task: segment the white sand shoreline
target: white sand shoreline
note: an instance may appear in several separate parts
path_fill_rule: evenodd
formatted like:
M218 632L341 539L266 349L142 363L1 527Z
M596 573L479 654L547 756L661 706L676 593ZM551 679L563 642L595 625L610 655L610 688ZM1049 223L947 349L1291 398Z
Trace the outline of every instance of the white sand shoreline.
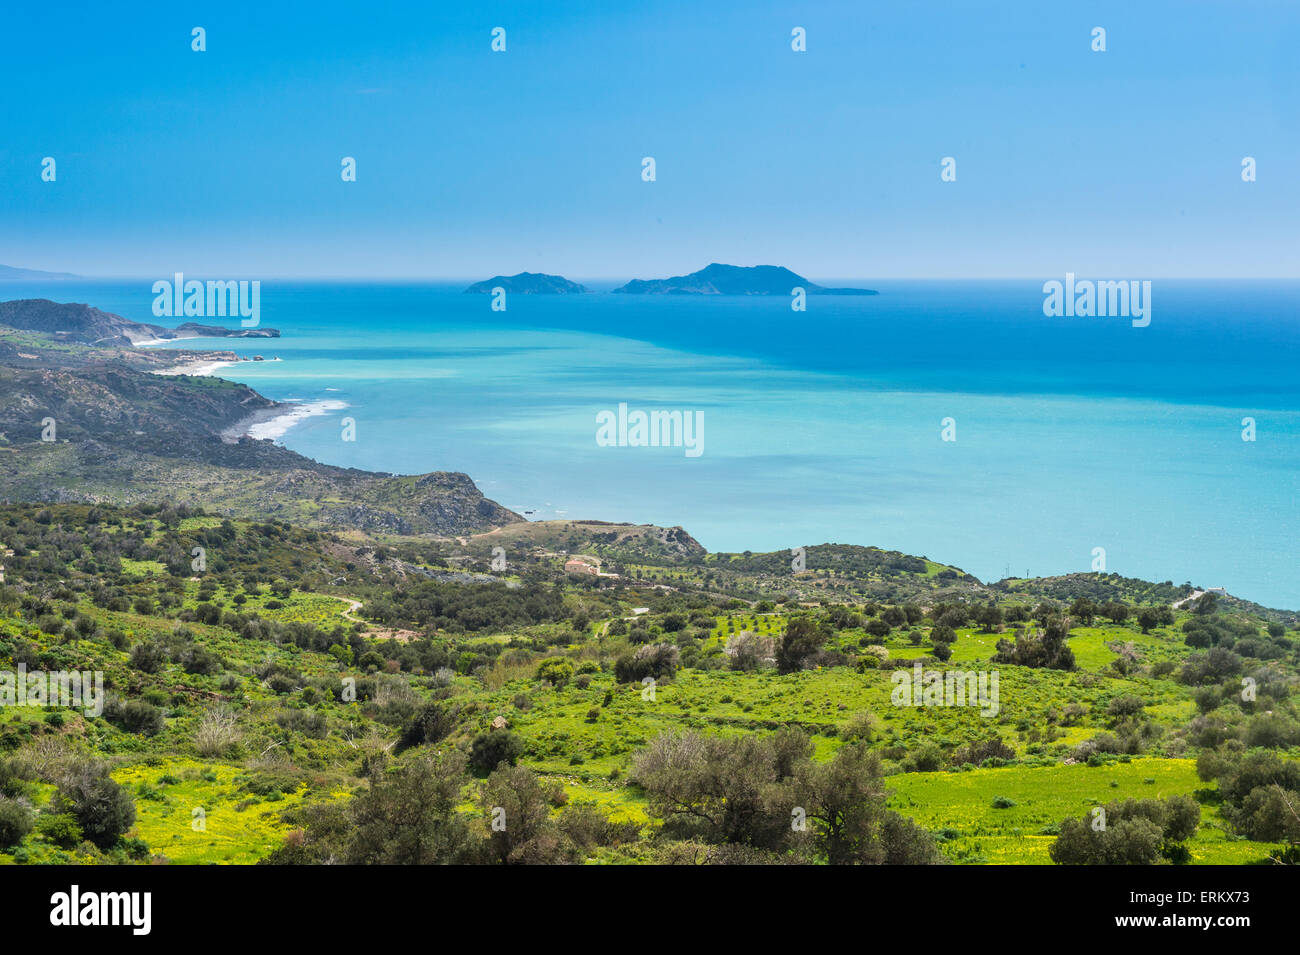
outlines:
M176 375L211 376L218 370L225 367L234 365L238 362L231 360L195 360L160 369L152 369L151 373L159 375Z
M232 444L242 437L249 437L256 440L275 440L281 437L294 426L309 418L328 414L348 408L348 403L340 400L327 399L306 402L288 401L279 403L274 407L261 410L222 432L222 440Z
M253 413L220 433L223 442L236 444L243 436L258 440L277 440L299 423L309 418L327 414L349 407L346 401L327 399L306 402L299 399L288 399ZM232 359L210 359L192 357L187 360L161 369L151 369L151 374L166 375L211 376L222 368L249 362L280 362L281 358L263 359L236 358ZM138 347L164 343L164 339L133 343Z

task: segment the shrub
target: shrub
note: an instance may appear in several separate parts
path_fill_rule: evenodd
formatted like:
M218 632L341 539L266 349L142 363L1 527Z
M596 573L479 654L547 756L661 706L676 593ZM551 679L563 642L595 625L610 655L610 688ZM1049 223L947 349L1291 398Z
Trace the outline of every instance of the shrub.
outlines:
M59 784L52 803L56 811L71 813L80 825L86 838L101 849L110 847L135 822L136 810L130 795L109 776L105 767L93 764L81 764L72 768Z
M1029 634L1017 632L1014 642L1004 639L997 641L997 650L992 659L996 663L1005 663L1040 668L1075 670L1074 656L1067 643L1069 629L1071 624L1069 619L1053 615L1048 611L1043 631Z
M278 712L274 718L276 723L287 731L297 733L310 738L323 739L328 735L328 725L325 715L318 711L298 709L286 709Z
M347 845L338 853L347 864L421 865L464 863L474 861L474 846L464 815L456 810L464 783L463 758L454 753L437 755L426 751L417 758L372 777L369 789L352 800L344 816L334 813L331 824L307 826L306 845L298 847L303 863L334 855L327 833ZM292 844L286 842L286 855L297 855ZM312 846L314 840L324 837L324 845Z
M776 659L779 672L783 674L792 673L804 668L806 659L817 653L825 642L827 635L809 617L793 617L788 622L786 631L777 648Z
M513 766L524 751L524 744L518 736L509 730L482 731L472 740L469 761L469 768L478 775L488 775L502 763Z
M1113 802L1081 817L1062 820L1060 834L1049 850L1052 859L1059 864L1150 864L1161 861L1184 862L1188 857L1187 849L1181 845L1195 833L1200 820L1200 807L1190 796L1175 796L1164 800L1150 799Z
M404 747L439 742L447 737L457 726L459 709L446 702L435 701L424 706L406 728L403 734L401 742Z
M951 761L954 766L961 766L969 763L977 766L989 761L1001 763L1015 758L1016 752L1004 742L1000 736L995 735L986 740L968 743L958 747L954 752Z
M142 672L151 674L156 673L165 661L166 657L162 648L155 643L149 642L143 642L135 645L132 649L130 659L130 666Z
M942 768L945 762L943 750L934 743L924 743L916 751L909 754L903 763L905 770L911 772L933 772Z
M774 658L774 640L769 636L755 634L749 631L744 631L727 639L726 652L729 658L728 665L731 669L749 672L758 669L766 660Z
M212 675L219 672L224 667L224 663L218 655L203 647L195 645L186 648L182 651L177 660L187 673L197 675Z
M6 796L15 797L21 795L24 789L23 778L12 761L0 759L0 796Z
M864 628L865 632L879 641L882 640L890 634L892 628L888 622L880 617L867 622Z
M21 802L0 796L0 848L8 848L17 844L30 832L33 826L32 811Z
M1248 747L1284 748L1300 744L1300 725L1294 720L1280 713L1267 713L1254 716L1246 727L1244 740Z
M82 830L73 816L62 813L44 813L36 820L36 831L45 839L60 848L71 849L80 844L84 837Z
M648 677L658 680L668 680L675 674L680 662L680 655L677 647L666 644L648 644L638 648L635 652L620 656L615 665L615 678L620 683L639 682Z
M164 728L163 714L158 708L140 700L131 700L124 703L112 701L105 708L105 718L127 731L146 736L155 735Z
M568 660L561 657L554 657L545 659L539 663L536 673L536 679L547 682L556 687L563 686L572 678L575 672L573 664Z
M868 710L859 710L853 714L839 730L839 737L846 741L859 741L870 744L874 736L878 723L873 713Z
M1124 695L1112 699L1107 708L1108 715L1119 718L1130 716L1140 713L1145 707L1144 701L1135 695Z

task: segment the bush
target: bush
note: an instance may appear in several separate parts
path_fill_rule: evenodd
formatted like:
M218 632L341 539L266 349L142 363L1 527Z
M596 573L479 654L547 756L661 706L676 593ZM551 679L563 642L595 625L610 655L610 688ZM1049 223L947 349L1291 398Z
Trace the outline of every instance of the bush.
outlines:
M547 682L556 687L563 686L572 678L575 672L573 664L568 660L561 657L554 657L545 659L539 663L536 673L536 679Z
M996 663L1005 663L1040 668L1075 670L1075 660L1067 642L1070 625L1070 619L1052 615L1049 610L1044 622L1044 630L1034 633L1022 633L1017 631L1014 642L1004 639L997 641L997 650L992 659Z
M479 733L472 742L469 763L470 769L477 774L486 776L492 772L502 763L513 766L524 751L524 744L517 735L508 730L496 730Z
M465 780L463 758L454 753L436 754L425 751L416 758L372 776L368 790L351 801L344 813L330 812L323 816L318 806L309 820L304 839L295 847L286 840L285 861L313 862L335 857L348 864L418 865L457 864L476 861L472 837L464 815L457 810ZM345 843L341 848L330 845L333 841Z
M910 772L932 772L943 768L945 761L943 750L934 743L924 743L914 752L909 754L903 762L904 770Z
M868 621L864 628L865 632L878 640L882 640L890 634L892 628L886 620L878 618Z
M1102 865L1135 864L1147 865L1163 861L1184 862L1189 857L1186 848L1181 845L1195 833L1200 820L1200 807L1190 796L1175 796L1164 800L1150 799L1113 802L1080 818L1070 818L1062 821L1059 835L1048 851L1057 864L1081 864Z
M1241 657L1233 652L1217 645L1204 653L1193 654L1185 659L1179 674L1180 681L1187 685L1196 686L1222 682L1225 678L1238 674L1241 670Z
M447 737L458 725L459 708L445 702L435 701L424 706L405 729L401 741L403 747L439 742Z
M310 738L323 739L328 735L328 723L324 713L315 710L295 709L286 709L278 711L274 718L277 725L292 733L297 733Z
M958 747L954 752L951 759L952 765L961 766L968 763L978 766L990 760L1000 765L1016 757L1015 750L1008 746L1000 736L994 735L986 740L968 743Z
M1244 741L1248 747L1285 748L1300 744L1300 724L1281 713L1267 713L1254 716L1246 727Z
M853 714L839 730L839 737L846 741L859 741L870 744L874 736L878 723L873 713L868 710L859 710Z
M825 642L827 636L812 619L803 616L790 618L776 653L778 671L782 674L792 673L804 668L806 659L817 653Z
M125 703L113 701L106 706L104 716L111 722L129 732L147 736L155 735L164 728L164 718L161 711L148 703L138 700L132 700Z
M221 671L225 664L218 655L203 647L195 645L186 648L179 656L177 662L179 662L187 673L195 675L212 675Z
M32 812L27 806L13 799L0 797L0 848L8 848L17 844L30 832L33 826Z
M1133 695L1124 695L1112 699L1108 705L1107 712L1111 717L1121 718L1136 715L1144 709L1146 703L1140 698Z
M620 656L615 665L615 678L619 683L639 682L649 677L659 681L671 679L675 674L680 661L679 648L666 644L648 644L638 648L635 652Z
M58 847L66 850L74 848L81 843L84 837L81 827L77 823L75 818L69 814L55 813L43 813L36 822L36 830L45 839Z
M59 784L52 803L56 811L69 813L75 817L86 838L101 849L109 848L133 825L136 815L134 803L129 794L109 776L106 767L92 764L82 764L71 769Z
M0 796L16 797L22 794L24 789L23 778L18 769L11 761L0 759Z
M130 659L130 666L142 672L151 674L156 673L165 661L166 657L163 649L153 642L141 642L132 648Z

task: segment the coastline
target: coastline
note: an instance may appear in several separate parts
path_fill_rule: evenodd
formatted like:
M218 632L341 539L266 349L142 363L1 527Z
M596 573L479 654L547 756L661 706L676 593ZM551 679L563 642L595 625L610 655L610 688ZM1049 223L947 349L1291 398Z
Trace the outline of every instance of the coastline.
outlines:
M321 385L342 385L354 409L386 408L385 415L365 419L365 441L342 445L326 421L293 430L304 414L283 407L234 425L234 435L266 435L313 460L379 471L420 473L451 464L473 476L490 495L530 506L550 500L569 512L684 525L710 550L777 549L790 540L852 540L919 554L935 553L988 581L1007 575L1059 575L1090 567L1093 546L1105 546L1111 566L1128 576L1212 584L1272 607L1298 606L1277 556L1291 551L1279 537L1291 501L1264 471L1289 461L1296 411L1269 414L1269 439L1256 446L1239 441L1241 414L1226 418L1219 408L1228 400L1257 412L1291 404L1282 387L1271 402L1229 378L1213 381L1219 395L1193 384L1176 393L1161 386L1167 370L1154 367L1144 386L1118 396L1113 386L1126 376L1085 354L1050 370L1019 363L1015 374L962 377L946 366L913 371L918 338L949 318L964 351L983 356L976 337L1013 326L1014 287L950 285L919 284L890 297L898 321L883 323L881 347L901 361L871 353L849 372L817 342L796 344L773 370L757 366L776 359L757 345L773 340L763 301L734 300L706 308L660 297L630 297L637 308L610 312L603 303L626 296L565 296L563 321L549 300L529 301L535 323L569 325L575 337L541 341L541 332L485 325L472 296L450 289L436 304L449 317L437 350L424 354L415 295L378 296L370 285L340 292L346 312L380 304L393 318L367 325L363 334L344 319L306 326L288 365L266 369L275 385L241 365L232 373L272 397L333 398ZM710 412L712 442L702 467L662 455L594 451L587 423L574 401L598 410L630 390L685 396ZM775 450L824 452L830 501L811 489L794 455L751 471L737 463ZM755 321L754 339L738 345L747 355L724 360L723 336L696 317L724 310ZM642 311L659 318L650 345L588 337ZM1133 478L1131 460L1162 476L1161 495L1146 501L1110 490ZM852 315L828 313L824 333L844 336L836 356L861 353ZM746 502L785 499L788 520L747 524ZM936 455L949 451L994 469L994 482ZM1169 299L1197 330L1209 320L1203 307L1173 297ZM936 424L957 409L959 442L940 443ZM314 306L308 296L286 302L290 322L307 322ZM1089 447L1100 442L1129 452L1100 468ZM1178 466L1187 448L1214 464L1206 475ZM458 408L455 428L429 422L427 408ZM1216 496L1222 486L1249 487L1250 506ZM550 394L557 373L576 383L561 400ZM495 385L467 402L464 382L479 380ZM575 465L591 478L579 491L563 469ZM1025 450L1054 442L1059 453L1041 459ZM958 320L969 308L974 301L988 321ZM891 471L890 453L907 462L907 476ZM792 394L790 402L773 398L774 379ZM606 375L584 370L598 359L610 366ZM1197 513L1196 532L1182 530L1187 513ZM423 429L434 430L434 441L408 440ZM1191 538L1216 540L1215 548L1191 547ZM517 444L508 455L499 449L504 434ZM891 490L887 505L877 493L880 481ZM1099 413L1098 399L1122 398ZM728 469L725 484L706 468ZM1251 341L1268 341L1265 322ZM944 520L932 517L942 494ZM1042 327L1025 332L1046 342Z
M340 400L323 399L307 402L287 401L259 410L219 433L222 441L228 443L236 443L245 436L255 440L277 440L296 425L309 418L324 415L347 408L348 403Z
M307 419L348 408L347 402L335 399L320 399L312 401L286 400L256 411L220 432L222 442L233 444L246 437L255 440L278 440L296 425ZM228 358L210 358L193 356L181 362L159 369L151 369L149 373L162 375L214 376L217 370L252 360L235 356ZM136 347L161 342L136 342ZM280 362L279 357L267 361Z
M236 364L235 360L195 360L181 363L161 369L152 369L151 374L164 375L213 376L216 371L222 368Z

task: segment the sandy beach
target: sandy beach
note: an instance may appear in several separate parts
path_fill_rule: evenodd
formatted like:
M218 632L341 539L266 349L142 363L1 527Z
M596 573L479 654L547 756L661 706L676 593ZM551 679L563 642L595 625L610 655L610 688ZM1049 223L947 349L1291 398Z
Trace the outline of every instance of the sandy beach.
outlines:
M249 416L221 433L222 440L232 444L245 436L258 440L279 439L291 428L302 421L312 417L328 414L348 407L346 402L338 400L322 400L309 402L284 402L270 408L263 409Z
M237 363L235 361L227 360L199 360L179 364L161 369L155 369L151 373L161 375L177 375L210 376L220 369Z
M348 407L347 403L339 400L320 400L311 402L286 401L257 411L221 432L221 439L227 443L236 443L242 436L259 440L277 440L291 428L305 419L330 413ZM230 359L191 358L185 361L159 369L152 369L151 373L161 375L213 376L220 369L250 360L248 359ZM138 342L137 347L157 342ZM280 362L278 356L266 362Z

